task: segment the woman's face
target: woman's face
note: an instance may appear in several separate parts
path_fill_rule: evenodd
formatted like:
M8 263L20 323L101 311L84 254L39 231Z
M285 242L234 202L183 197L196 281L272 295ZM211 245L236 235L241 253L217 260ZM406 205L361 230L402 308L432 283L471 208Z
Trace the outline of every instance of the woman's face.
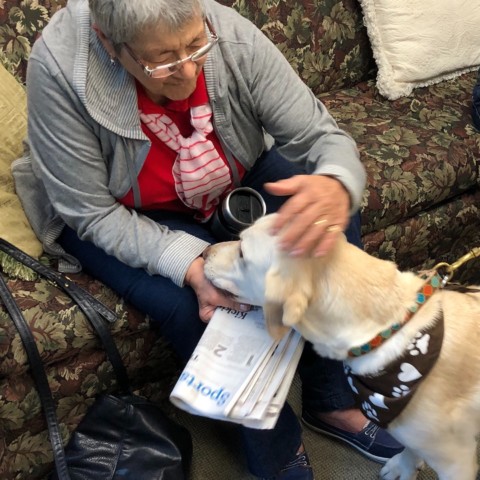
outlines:
M136 78L145 89L148 96L155 102L161 104L169 100L182 100L188 98L196 88L197 79L203 67L206 57L196 61L188 61L182 64L178 71L164 78L151 78L144 71L142 65L153 68L173 62L189 56L208 42L203 18L199 16L193 19L178 31L170 32L160 27L147 29L133 42L129 44L128 48L122 47L118 60L128 72Z

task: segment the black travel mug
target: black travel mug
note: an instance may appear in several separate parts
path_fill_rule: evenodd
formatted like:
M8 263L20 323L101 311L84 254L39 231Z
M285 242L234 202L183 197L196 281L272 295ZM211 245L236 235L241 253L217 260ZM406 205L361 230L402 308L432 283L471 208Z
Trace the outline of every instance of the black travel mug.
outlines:
M210 223L211 230L215 237L220 241L238 240L240 232L266 213L266 206L263 198L258 192L248 187L240 187L231 191L218 207L213 216Z

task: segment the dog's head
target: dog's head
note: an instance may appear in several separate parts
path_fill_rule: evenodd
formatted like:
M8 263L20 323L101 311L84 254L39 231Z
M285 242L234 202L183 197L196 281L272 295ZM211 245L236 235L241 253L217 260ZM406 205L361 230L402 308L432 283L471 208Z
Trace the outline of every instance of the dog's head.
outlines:
M398 271L394 263L376 258L347 242L345 235L339 235L333 246L324 257L293 257L279 248L278 237L270 233L276 214L263 217L241 233L240 241L221 243L209 247L205 254L205 275L216 286L229 292L242 302L262 306L269 333L275 338L281 338L292 326L313 344L318 353L333 358L343 358L349 348L363 343L387 326L397 314L403 316L404 309L397 307L410 299L404 299L404 289L399 282Z
M270 334L275 338L281 338L286 331L300 321L308 306L312 297L311 264L305 260L290 257L278 248L278 237L270 233L275 214L262 217L241 233L239 241L218 243L208 248L204 253L205 263L205 275L216 287L228 291L241 302L263 307L265 318Z
M270 229L275 215L269 215L260 218L251 226L241 233L239 241L222 242L211 246L204 252L205 264L205 275L217 288L227 291L236 297L240 302L263 306L265 299L265 279L268 272L274 263L278 253L277 238L270 234Z

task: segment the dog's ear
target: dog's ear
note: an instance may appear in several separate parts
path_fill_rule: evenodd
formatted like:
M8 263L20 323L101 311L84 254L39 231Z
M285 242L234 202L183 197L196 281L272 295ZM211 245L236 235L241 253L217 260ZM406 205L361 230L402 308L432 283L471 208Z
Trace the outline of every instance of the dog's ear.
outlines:
M279 303L268 302L264 305L263 309L267 330L271 337L276 340L280 340L290 329L290 327L283 325L283 306Z
M266 276L264 314L267 328L271 336L276 339L282 338L289 329L293 327L303 319L310 302L311 294L311 284L300 278L296 275L287 280L287 276L281 275L281 271L277 268L271 268Z

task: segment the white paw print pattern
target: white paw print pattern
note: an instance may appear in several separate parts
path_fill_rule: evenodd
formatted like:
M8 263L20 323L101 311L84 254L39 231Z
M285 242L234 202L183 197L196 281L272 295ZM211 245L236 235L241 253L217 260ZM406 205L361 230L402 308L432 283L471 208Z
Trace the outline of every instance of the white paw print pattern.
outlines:
M428 348L430 340L430 334L423 334L420 332L418 332L412 342L408 346L409 353L413 356L417 356L421 354L425 355L428 351Z
M393 387L392 394L393 397L399 398L410 394L410 389L408 386L401 384L401 385Z
M348 366L344 364L344 372L346 375L348 383L353 392L358 395L359 393L356 387L354 386L352 377L351 376L351 368Z
M376 411L370 403L366 401L365 400L362 404L362 409L366 416L371 419L379 423L379 419Z
M347 376L347 380L350 387L353 392L354 393L358 395L359 394L358 390L353 383L353 380L351 376Z

